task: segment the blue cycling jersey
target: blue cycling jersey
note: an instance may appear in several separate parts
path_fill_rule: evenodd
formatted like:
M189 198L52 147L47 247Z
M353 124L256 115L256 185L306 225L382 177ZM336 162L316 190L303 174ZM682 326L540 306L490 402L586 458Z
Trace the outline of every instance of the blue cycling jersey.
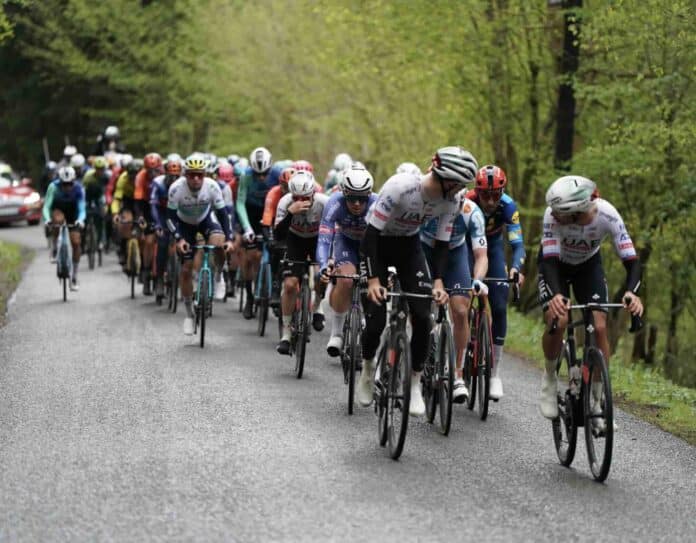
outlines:
M448 246L450 251L466 243L468 239L473 247L486 247L485 225L483 213L477 204L467 199L463 199L460 211L456 216L452 228L452 232ZM431 247L435 247L436 237L439 226L439 219L436 217L426 223L420 230L420 238L422 242Z
M317 248L317 258L321 269L325 268L330 257L334 235L339 234L349 239L359 242L362 238L367 227L366 218L369 209L377 200L377 195L371 192L367 204L362 214L356 215L349 211L342 191L332 194L324 208L320 225Z
M43 217L45 222L50 222L51 218L51 213L54 209L58 209L67 214L75 216L75 221L85 222L86 216L86 202L84 189L79 182L74 182L69 190L63 190L61 179L55 179L49 186L46 193L43 210Z

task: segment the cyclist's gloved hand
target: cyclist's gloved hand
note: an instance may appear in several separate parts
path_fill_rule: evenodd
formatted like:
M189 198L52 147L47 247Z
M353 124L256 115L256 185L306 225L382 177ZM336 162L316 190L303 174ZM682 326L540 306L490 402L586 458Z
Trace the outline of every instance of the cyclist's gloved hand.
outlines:
M182 254L187 254L190 250L190 244L184 239L180 239L177 243L177 247L178 251Z
M333 273L333 265L329 264L320 270L320 281L323 283L327 284L329 283L331 276L332 271Z
M164 234L164 232L163 228L158 226L155 230L156 236L161 238Z
M79 220L75 222L75 226L80 229L83 229L84 227L84 222Z
M228 240L223 244L223 248L226 253L232 252L234 249L234 243L232 240Z
M475 295L480 295L487 296L489 290L487 285L483 282L476 278L472 283L472 288Z
M244 241L250 244L255 242L255 232L251 229L249 229L244 232L243 237Z
M147 223L144 217L139 217L138 220L138 224L143 230L147 225Z

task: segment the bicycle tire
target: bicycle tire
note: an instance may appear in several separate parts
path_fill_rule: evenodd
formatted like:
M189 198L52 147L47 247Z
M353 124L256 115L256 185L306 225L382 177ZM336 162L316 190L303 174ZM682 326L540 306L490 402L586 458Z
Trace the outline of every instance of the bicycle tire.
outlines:
M355 388L355 376L359 362L362 356L361 337L361 318L360 310L356 307L352 307L349 314L348 343L348 412L351 416L354 410Z
M435 326L428 337L430 341L428 355L424 364L422 379L422 389L424 401L426 408L426 419L428 423L433 423L437 412L437 407L439 403L438 396L437 375L437 362L435 354L439 349L438 343L439 339Z
M267 282L268 284L267 264L263 264L259 270L260 275L259 280L259 295L254 302L258 304L257 311L257 319L258 323L257 328L257 332L260 337L264 337L266 325L268 318L268 306L269 300Z
M62 280L63 286L63 301L66 302L67 300L67 285L68 279L65 277L64 276Z
M245 285L243 280L239 279L238 278L237 282L237 286L239 289L239 301L238 308L240 313L242 313L244 308L244 300L246 292L245 291ZM238 274L239 272L241 278L241 274L238 270Z
M492 351L489 319L487 313L482 313L479 324L477 342L478 351L477 368L478 410L480 420L486 420L488 414L488 410L490 399L489 395L490 389L490 378Z
M388 449L390 457L395 460L401 456L404 447L408 426L410 399L411 374L410 343L407 336L404 332L397 332L393 342L394 350L394 363L391 372L389 390L389 398L387 410L388 428Z
M174 315L177 312L179 295L180 266L179 258L174 254L174 261L173 265L174 269L173 277L171 278L172 288L172 308L171 310Z
M300 294L300 312L298 316L296 337L295 354L296 361L295 370L297 380L302 378L304 368L306 351L306 346L308 342L309 326L309 309L311 296L309 291L309 287L306 280L303 279Z
M589 369L587 380L583 382L583 408L587 453L591 471L595 480L599 482L605 481L610 471L613 449L613 425L614 421L613 414L613 403L610 379L604 357L601 351L596 348L589 348L585 355ZM594 421L600 416L591 414L592 391L591 386L598 371L602 385L603 403L601 411L601 415L604 420L604 428L601 433L596 431ZM603 453L600 457L597 453L597 444L603 445Z
M94 224L90 223L89 227L87 228L86 235L86 241L88 261L88 266L91 271L95 268L95 242L94 238L95 234L94 228Z
M470 307L469 319L470 327L470 339L465 349L463 364L463 378L467 387L469 394L466 404L468 410L473 410L476 400L477 393L476 386L477 379L476 378L477 372L475 351L477 350L477 343L471 338L475 338L478 329L477 324L477 315L474 309Z
M455 364L455 351L453 337L450 323L445 319L441 324L440 328L439 349L439 356L437 368L438 398L440 417L440 432L447 437L451 428L453 401L453 395Z
M552 429L556 451L560 462L563 466L568 467L572 464L576 452L577 434L577 422L574 416L573 402L576 401L569 390L565 390L557 393L557 399L559 416L552 420ZM556 370L557 378L559 371L564 363L570 374L570 359L569 346L565 344L558 359Z
M200 347L203 348L205 340L206 323L210 302L209 298L210 294L211 277L210 270L204 268L199 271L198 306L200 314Z
M378 419L378 439L380 446L385 447L388 440L388 421L387 412L388 392L390 380L391 369L387 363L387 346L390 342L390 333L388 332L384 343L379 352L377 366L377 370L379 376L374 385L377 389L375 392L375 409Z

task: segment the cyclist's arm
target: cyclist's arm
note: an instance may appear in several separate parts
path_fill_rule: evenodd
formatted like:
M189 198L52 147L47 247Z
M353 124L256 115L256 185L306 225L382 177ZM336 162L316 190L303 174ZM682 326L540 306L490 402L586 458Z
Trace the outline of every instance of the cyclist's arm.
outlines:
M111 205L111 209L112 215L116 215L120 213L122 200L124 195L124 187L126 183L126 178L125 180L122 174L117 180L115 188Z
M325 206L320 223L318 237L316 253L316 259L319 264L320 271L326 268L331 254L331 250L335 233L336 216L341 205L339 201L335 199Z
M482 280L485 278L488 271L488 252L487 248L479 248L481 247L472 249L474 259L474 263L472 275L472 280Z
M543 228L541 248L544 280L546 285L552 296L561 292L560 254L561 241L558 230L558 226L551 214L551 208L547 207L543 220Z
M217 219L221 226L225 235L225 239L227 240L231 239L230 221L222 191L216 181L211 181L211 190L213 195L212 202L212 206Z
M274 235L277 240L283 240L287 237L292 221L293 216L288 209L291 198L282 198L278 205L275 221Z
M487 239L485 231L485 219L482 212L478 206L473 201L470 205L474 208L470 216L467 233L468 237L470 241L474 258L474 264L472 272L472 279L477 279L482 280L486 276L488 269L488 256Z
M42 213L45 224L51 222L51 211L53 203L55 190L55 186L53 183L49 183L45 197Z
M621 259L626 270L626 283L625 290L637 294L641 283L642 275L642 267L631 238L626 229L623 220L618 212L609 202L604 201L604 205L611 208L610 209L615 215L616 220L609 223L610 225L613 243L616 253Z
M251 230L251 226L249 220L246 208L246 202L248 187L250 180L249 175L243 174L240 179L236 203L235 205L236 209L237 217L242 227L245 232Z
M506 208L506 214L505 219L507 235L512 251L512 259L511 268L521 271L525 260L526 254L525 250L522 230L519 217L519 212L514 201Z
M78 184L77 193L77 221L84 224L86 220L86 202L85 193L84 189L81 184Z
M133 197L134 201L134 207L135 215L137 219L143 218L145 214L145 207L147 203L146 198L145 184L147 183L146 172L140 171L136 177Z
M177 240L181 238L180 223L177 207L168 206L167 211L167 227Z
M151 189L149 204L150 206L151 215L153 222L156 228L162 229L163 227L162 222L159 211L159 205L158 190L157 186L154 182Z

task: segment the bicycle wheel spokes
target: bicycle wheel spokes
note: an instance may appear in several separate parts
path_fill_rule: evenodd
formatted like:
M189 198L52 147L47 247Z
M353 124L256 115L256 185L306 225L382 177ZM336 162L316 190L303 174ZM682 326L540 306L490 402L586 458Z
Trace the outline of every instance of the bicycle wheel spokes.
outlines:
M583 383L583 407L586 443L589 463L592 474L597 481L604 481L607 477L610 469L612 456L614 427L613 405L610 381L603 355L599 350L592 348L586 354L589 367L589 380Z
M410 344L405 333L399 332L393 341L393 350L389 356L393 357L389 386L389 395L387 409L388 445L389 453L392 459L398 459L403 451L408 425L410 398L411 365L410 356Z
M552 420L552 428L555 446L560 463L567 467L571 465L573 461L576 449L577 433L577 422L574 415L576 402L580 401L579 396L569 389L563 386L563 389L557 393L557 397L559 416ZM569 367L570 357L567 344L563 349L559 363L557 366L557 375L561 374L559 381L567 380L567 375L562 375L566 372L562 370Z
M455 362L455 352L452 333L449 322L443 320L440 331L437 372L438 382L438 398L440 410L440 430L443 435L448 435L451 426L452 414L453 393Z
M348 364L348 408L349 414L353 414L355 387L355 382L356 372L362 356L361 339L361 316L359 308L352 308L349 314L349 331L346 338L344 336L344 343L347 347Z

